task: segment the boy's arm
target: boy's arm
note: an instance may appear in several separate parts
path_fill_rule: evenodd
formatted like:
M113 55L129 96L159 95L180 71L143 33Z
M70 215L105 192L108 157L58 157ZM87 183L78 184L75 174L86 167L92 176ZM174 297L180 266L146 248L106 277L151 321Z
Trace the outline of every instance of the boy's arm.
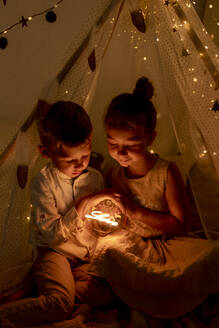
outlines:
M35 227L35 236L37 240L41 243L53 246L61 242L65 241L69 238L71 229L75 226L77 215L75 208L73 207L63 216L59 213L56 206L56 202L52 193L48 185L48 182L46 181L33 180L31 187L31 197L33 213L31 218Z

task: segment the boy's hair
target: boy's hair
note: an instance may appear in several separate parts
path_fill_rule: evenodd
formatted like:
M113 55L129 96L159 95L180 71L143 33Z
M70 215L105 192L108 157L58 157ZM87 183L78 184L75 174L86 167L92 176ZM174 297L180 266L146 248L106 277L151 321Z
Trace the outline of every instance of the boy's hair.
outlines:
M90 119L88 115L84 109L79 105L75 103L68 101L60 101L53 104L44 118L38 121L38 129L42 145L50 151L55 152L59 152L67 148L74 147L79 145L85 142L90 136L92 131L92 127Z
M135 129L139 127L143 127L144 131L149 131L153 132L155 128L156 124L156 111L153 104L150 100L153 95L153 86L146 77L141 77L137 82L134 90L132 94L128 93L124 93L117 96L112 100L107 110L105 117L105 125L108 127L115 127L122 128Z

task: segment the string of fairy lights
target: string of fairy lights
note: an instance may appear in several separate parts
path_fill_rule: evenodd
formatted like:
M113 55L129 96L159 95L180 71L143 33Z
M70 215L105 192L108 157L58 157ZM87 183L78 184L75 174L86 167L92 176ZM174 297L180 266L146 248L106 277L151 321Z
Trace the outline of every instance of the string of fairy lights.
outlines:
M217 93L216 96L218 96L219 82L219 74L216 68L212 63L211 59L208 54L208 45L200 44L198 37L196 37L191 25L188 21L184 20L182 15L180 18L180 14L178 10L178 17L177 15L172 16L173 27L172 29L174 33L179 31L182 29L189 35L194 47L198 52L200 60L203 60L211 75L214 81L209 83L209 87ZM199 77L194 73L197 72L193 64L188 70L191 75L192 81L194 86L192 90L192 94L196 95L196 85L198 86L199 81ZM217 112L219 111L219 103L218 98L213 99L214 95L210 101L209 110L215 113L215 119L218 120ZM183 48L182 52L182 56L186 57L192 55L192 50L187 48ZM208 152L204 147L199 155L200 159L206 156ZM215 52L215 57L217 62L219 62L219 54ZM186 2L186 5L189 9L192 6L190 2ZM203 27L202 31L207 35L209 34L207 30ZM205 98L205 93L201 91L201 98ZM164 1L167 6L171 4L171 1ZM213 150L212 155L217 157L217 152ZM184 39L179 32L180 39L183 43ZM173 6L178 2L172 0L172 6ZM213 10L213 4L209 4L209 8ZM194 7L197 3L197 1L192 1ZM213 39L215 37L212 35L209 36ZM203 73L206 74L206 69ZM177 14L176 10L174 14ZM219 24L217 21L217 27Z
M34 19L40 16L45 16L46 21L50 23L54 23L55 22L57 17L55 11L58 7L64 0L59 0L52 6L36 13L30 15L26 17L22 16L18 21L6 28L1 31L0 32L0 49L4 49L6 48L8 44L8 40L6 36L9 31L15 28L20 25L23 27L21 28L28 27L28 23L32 22ZM6 0L3 0L4 5L6 6Z
M29 22L33 20L35 18L39 16L45 15L46 20L50 23L54 23L56 20L56 13L53 11L65 0L59 0L52 6L48 8L34 14L30 15L26 17L22 16L19 20L10 26L0 31L0 49L4 49L7 47L8 41L6 37L6 34L11 30L20 25L23 27L27 27ZM167 6L176 4L178 0L174 1L175 0L167 0L163 3ZM214 12L214 5L209 3L208 7ZM214 20L216 25L219 26L219 21L212 16L212 19ZM195 1L191 1L194 7L197 5L198 1L197 0ZM4 7L7 3L7 0L3 0ZM189 8L191 5L189 2L187 5ZM211 38L214 38L214 34L211 34Z
M8 32L20 25L24 28L29 26L27 25L36 18L40 16L44 16L48 23L54 23L57 17L55 11L64 0L58 0L54 5L26 17L22 16L19 20L10 26L0 31L0 49L4 49L8 46L8 41L7 37ZM188 31L191 27L189 22L184 21L179 24L174 22L173 28L173 32L179 32L180 28L184 28ZM164 0L163 3L167 8L176 6L179 0ZM213 105L210 109L215 112L215 113L219 111L219 102L217 98L216 100L212 100ZM192 55L189 49L182 47L182 56L186 57ZM200 56L203 59L208 56L206 51L208 48L206 45L201 52L200 50ZM194 7L197 3L197 1L186 2L186 6L190 8L192 3ZM216 91L218 88L218 82L215 86L211 83L210 87L214 87ZM193 76L193 82L196 83L198 82L198 78ZM213 10L213 4L209 4L209 8ZM204 27L202 32L208 33ZM3 0L4 6L6 6L6 0ZM219 55L215 54L216 57L219 61ZM138 26L142 33L142 27ZM219 22L216 22L217 26L219 26ZM159 37L155 40L159 42ZM213 74L218 73L219 72L213 72ZM195 68L191 68L191 72L192 70Z
M203 27L202 31L205 36L201 39L194 28L192 22L190 22L185 13L189 14L189 10L192 9L192 4L190 1L186 1L181 8L180 1L168 0L170 1L162 1L167 10L172 23L172 31L176 38L176 43L179 39L182 46L177 45L182 49L179 55L185 58L184 62L188 68L189 76L192 80L191 86L192 86L191 92L196 98L203 99L205 108L210 110L214 115L211 117L217 121L219 118L218 114L219 108L218 94L219 84L219 75L217 67L217 63L219 63L219 54L213 50L208 42L209 35L212 38L204 27ZM159 13L154 5L152 13L147 12L143 13L144 16L153 15L153 20L157 20L155 34L155 42L160 43L162 40L160 28L161 22L155 17L158 17ZM146 36L142 37L144 32L140 35L133 29L130 34L130 45L137 50L142 42L147 42ZM209 81L209 86L207 89L202 87L203 74L207 76L207 73L212 80ZM141 33L142 31L142 21L140 17L131 21ZM207 156L208 152L203 143L203 148L200 152L199 157L201 158ZM217 151L210 151L211 155L215 157L219 155ZM142 59L147 63L147 56L144 54ZM136 11L136 15L139 15L140 10ZM188 8L186 12L184 6ZM121 37L121 32L117 36ZM147 25L145 29L147 31L148 27ZM153 153L153 149L149 150ZM197 58L194 61L194 56Z

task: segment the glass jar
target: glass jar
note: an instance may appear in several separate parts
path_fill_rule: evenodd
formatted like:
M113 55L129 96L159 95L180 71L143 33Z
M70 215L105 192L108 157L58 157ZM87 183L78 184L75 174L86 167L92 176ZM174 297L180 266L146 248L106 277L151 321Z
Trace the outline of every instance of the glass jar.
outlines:
M122 220L125 212L123 206L119 200L111 195L107 195L101 194L96 196L95 196L89 200L84 209L83 213L83 217L87 228L96 235L100 236L104 236L113 232L118 229L121 225Z

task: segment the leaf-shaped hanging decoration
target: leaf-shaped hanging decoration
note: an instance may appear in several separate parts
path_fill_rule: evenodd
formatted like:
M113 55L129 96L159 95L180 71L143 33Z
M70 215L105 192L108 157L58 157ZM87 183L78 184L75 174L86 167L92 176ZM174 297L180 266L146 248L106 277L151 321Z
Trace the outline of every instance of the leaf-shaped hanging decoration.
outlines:
M17 177L18 183L21 189L25 189L24 188L26 185L28 177L28 166L26 165L18 165L17 168Z
M130 13L131 15L132 22L137 29L141 32L144 33L146 32L146 28L145 19L143 13L141 9L139 9L134 11L133 11Z
M94 26L91 31L88 47L88 55L89 53L88 59L88 63L91 70L94 71L96 68L96 56L95 51L97 44L97 39L98 27L96 26Z
M16 157L15 157L17 165L17 178L19 186L23 189L25 186L27 182L28 176L28 166L30 159L30 151L31 145L28 137L26 133L21 131L19 131L19 132L16 139L16 144L15 149L16 153Z
M218 110L219 112L219 103L218 98L214 103L214 104L211 110L215 112L215 114Z
M93 50L89 56L88 58L88 62L91 70L94 71L96 68L96 60L95 53L95 49L93 49Z

